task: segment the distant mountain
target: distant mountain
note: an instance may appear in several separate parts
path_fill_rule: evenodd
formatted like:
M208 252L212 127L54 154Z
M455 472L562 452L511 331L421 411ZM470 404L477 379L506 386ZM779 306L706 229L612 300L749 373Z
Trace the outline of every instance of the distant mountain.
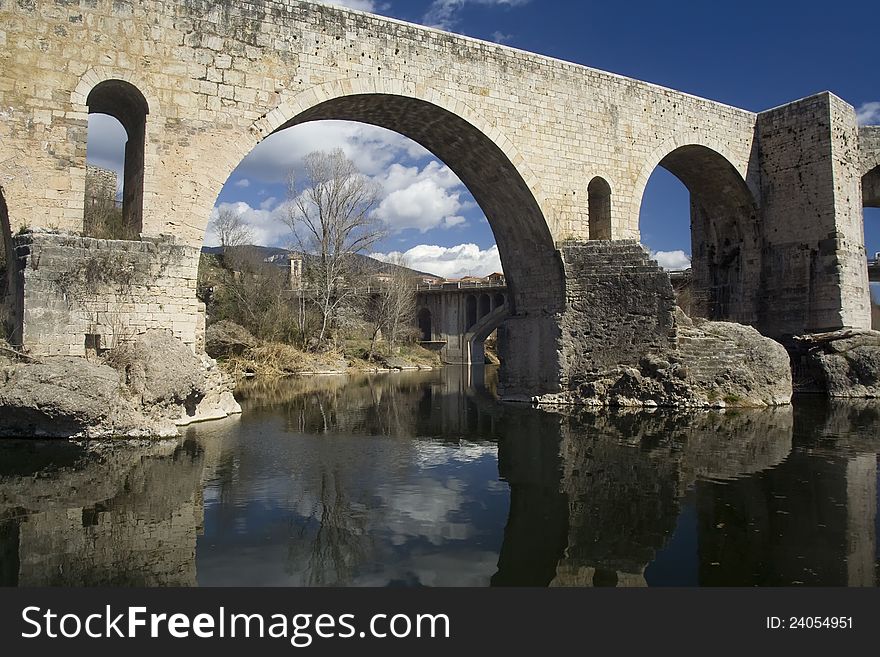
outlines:
M367 274L390 273L397 269L402 269L409 272L411 276L419 278L426 277L444 278L434 274L388 263L360 254L356 254L352 256L354 260L353 266L357 272ZM288 268L292 256L301 257L305 263L317 256L303 254L283 248L252 245L248 245L236 248L246 249L256 254L262 261L275 264L280 267ZM220 255L223 251L223 247L202 247L202 253L209 255Z

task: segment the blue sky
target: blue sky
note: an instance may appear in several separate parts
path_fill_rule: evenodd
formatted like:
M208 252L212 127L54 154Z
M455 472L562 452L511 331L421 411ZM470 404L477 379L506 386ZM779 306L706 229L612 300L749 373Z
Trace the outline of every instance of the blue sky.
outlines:
M808 0L740 0L735 3L631 0L627 2L540 0L343 0L328 2L445 29L648 81L758 112L827 89L855 105L865 123L880 123L880 75L877 70L876 2L842 0L833 4ZM309 151L339 146L384 190L380 212L392 230L377 250L384 254L404 252L415 268L444 275L485 274L500 267L491 229L466 189L444 165L414 143L394 133L362 124L323 122L298 126L267 139L234 172L217 200L245 214L258 242L286 247L290 239L278 217L283 210L285 176ZM659 168L648 184L641 212L642 240L666 266L686 266L690 247L688 193L672 175ZM112 147L112 122L93 115L90 121L89 160L97 164L118 169L120 157ZM865 212L866 243L869 253L880 250L880 209Z

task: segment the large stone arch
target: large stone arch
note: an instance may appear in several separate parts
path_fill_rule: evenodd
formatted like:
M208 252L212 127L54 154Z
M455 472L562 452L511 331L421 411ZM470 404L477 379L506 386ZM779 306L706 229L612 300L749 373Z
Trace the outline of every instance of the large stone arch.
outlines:
M282 129L309 122L323 120L349 120L378 126L400 133L425 147L454 171L478 202L492 227L506 277L510 315L502 348L516 357L506 358L500 376L507 390L525 389L543 391L556 390L560 381L556 356L558 331L555 319L564 309L564 276L549 217L542 211L545 203L539 177L532 172L511 141L504 134L461 101L452 99L430 87L396 80L356 79L319 84L286 100L257 119L237 140L231 141L213 158L211 170L193 193L203 215L196 218L199 235L204 235L211 209L230 173L259 142Z
M463 102L448 97L432 88L395 80L369 80L353 79L317 85L285 102L255 121L248 132L229 148L225 166L227 176L258 143L275 132L310 121L327 120L346 120L372 124L400 133L425 147L454 171L471 193L487 217L495 236L511 296L512 315L558 313L563 307L564 283L549 219L543 211L543 195L538 177L530 170L512 142L497 128L489 124ZM221 184L213 195L219 194Z
M759 322L758 302L755 291L761 275L761 230L755 192L747 182L748 162L734 163L721 144L715 144L721 151L708 145L675 138L654 152L639 177L636 189L640 208L648 179L657 166L662 167L677 177L689 191L691 199L692 307L695 314L712 319L754 324Z

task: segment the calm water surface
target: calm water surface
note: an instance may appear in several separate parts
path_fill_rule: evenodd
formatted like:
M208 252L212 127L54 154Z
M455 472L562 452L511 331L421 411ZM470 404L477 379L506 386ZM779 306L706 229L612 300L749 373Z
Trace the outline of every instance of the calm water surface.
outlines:
M9 441L0 443L0 583L7 585L343 585L380 586L875 585L877 581L879 402L836 403L802 398L791 408L743 412L582 412L561 414L497 402L493 394L495 373L450 368L434 372L295 379L271 385L250 384L239 392L245 412L238 418L191 427L180 440L77 444L65 442Z

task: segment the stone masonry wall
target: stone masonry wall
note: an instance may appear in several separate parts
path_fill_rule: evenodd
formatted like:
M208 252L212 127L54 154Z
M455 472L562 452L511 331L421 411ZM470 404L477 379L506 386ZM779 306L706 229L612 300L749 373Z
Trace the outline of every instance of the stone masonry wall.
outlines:
M567 283L566 297L567 310L561 321L561 364L563 372L562 387L576 387L581 379L624 365L637 365L645 354L665 352L675 345L675 295L669 278L636 241L594 241L564 245L562 251Z
M859 128L859 147L862 159L861 164L861 172L863 176L873 169L880 166L880 125L864 126Z
M863 190L863 203L865 207L880 207L880 126L865 126L860 128L859 133L860 149L862 158L861 167Z
M822 94L760 114L758 118L758 136L761 153L761 187L764 251L762 259L760 326L765 334L774 336L846 327L870 327L870 315L859 187L861 165L855 117L842 101L828 94Z
M134 83L148 101L144 214L149 235L175 232L192 243L201 242L210 209L228 175L258 141L301 112L327 99L354 93L392 93L423 99L470 121L503 150L525 178L557 238L587 236L587 182L600 174L612 188L612 237L637 237L641 192L657 161L681 143L704 143L723 153L746 178L753 138L755 114L650 84L510 48L390 19L311 2L263 0L186 1L54 0L0 0L0 144L0 183L9 183L18 222L74 230L82 219L88 91L100 81L114 77ZM624 142L628 152L622 158L618 146ZM38 144L53 143L48 151Z
M167 328L195 352L203 349L196 336L204 320L203 310L195 295L198 257L198 249L161 240L131 241L107 240L46 233L28 233L14 238L17 272L18 302L22 310L21 335L23 347L32 355L59 355L84 356L90 350L108 349L151 328Z

